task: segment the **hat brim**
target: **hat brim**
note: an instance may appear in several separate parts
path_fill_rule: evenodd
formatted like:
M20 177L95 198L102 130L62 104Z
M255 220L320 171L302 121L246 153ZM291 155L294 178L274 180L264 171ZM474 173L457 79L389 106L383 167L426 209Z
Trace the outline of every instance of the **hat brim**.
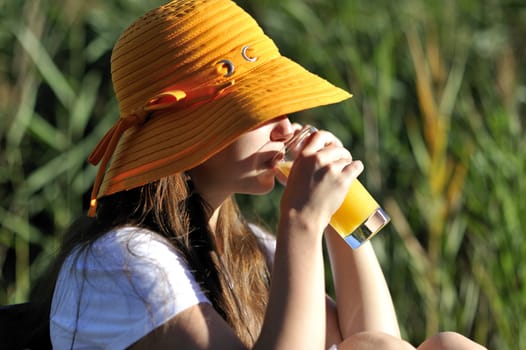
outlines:
M324 79L308 71L294 61L282 56L258 66L235 80L235 84L229 88L218 98L200 105L174 111L169 110L156 113L146 124L129 130L125 133L115 151L111 165L107 171L99 192L98 197L137 187L197 166L225 148L244 133L268 121L277 117L320 106L336 103L352 97L349 93L333 85Z

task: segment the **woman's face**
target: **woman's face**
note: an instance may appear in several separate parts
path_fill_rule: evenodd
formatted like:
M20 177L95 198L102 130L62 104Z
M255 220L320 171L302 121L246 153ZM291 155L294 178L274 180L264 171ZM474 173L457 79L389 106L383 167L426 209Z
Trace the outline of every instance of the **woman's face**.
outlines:
M247 132L226 148L199 166L188 171L198 192L211 202L220 202L232 194L236 193L251 194L266 194L274 188L276 170L273 158L282 147L284 141L291 137L293 129L289 119L284 116L274 119L253 130Z

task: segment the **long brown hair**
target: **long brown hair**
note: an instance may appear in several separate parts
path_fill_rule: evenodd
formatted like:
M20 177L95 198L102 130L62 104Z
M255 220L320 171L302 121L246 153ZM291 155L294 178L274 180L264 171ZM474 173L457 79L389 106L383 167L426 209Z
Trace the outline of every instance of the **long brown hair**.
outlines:
M259 240L253 233L241 214L234 198L229 198L221 207L215 233L212 233L208 225L209 208L203 199L193 189L191 181L183 174L177 174L131 190L120 192L100 199L96 218L83 217L73 225L66 235L58 259L57 268L75 248L88 249L94 241L113 228L124 226L133 226L147 228L167 238L187 262L193 275L201 286L216 310L227 322L246 345L251 346L259 335L267 303L270 280L266 256ZM222 253L218 252L217 246L222 247Z

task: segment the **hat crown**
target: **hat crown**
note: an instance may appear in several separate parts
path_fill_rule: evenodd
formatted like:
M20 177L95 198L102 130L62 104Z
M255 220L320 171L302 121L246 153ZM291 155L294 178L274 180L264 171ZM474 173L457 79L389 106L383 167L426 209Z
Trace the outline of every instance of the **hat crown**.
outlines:
M118 100L121 116L125 116L143 107L147 100L172 86L192 79L194 84L207 83L220 84L228 80L235 79L245 72L267 61L280 56L279 52L272 40L265 35L254 19L230 0L193 0L179 1L175 0L145 14L125 30L114 47L111 66L114 89ZM233 70L229 75L221 72L220 68Z

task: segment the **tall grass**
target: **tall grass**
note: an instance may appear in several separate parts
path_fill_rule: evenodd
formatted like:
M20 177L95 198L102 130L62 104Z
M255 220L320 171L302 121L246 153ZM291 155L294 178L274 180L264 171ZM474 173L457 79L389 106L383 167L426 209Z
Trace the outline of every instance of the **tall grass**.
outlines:
M133 8L130 3L125 14L121 14L121 3L98 4L70 1L58 3L52 1L38 0L29 2L5 2L0 5L0 57L1 135L2 145L0 177L2 198L0 236L3 272L1 282L0 300L7 302L19 302L27 299L31 285L40 275L55 251L60 234L76 215L80 213L85 202L81 199L91 186L94 169L86 166L86 157L100 136L118 116L109 81L109 51L125 25L142 12L145 8Z
M524 139L526 93L525 50L522 39L526 34L526 7L517 1L454 1L316 0L244 1L238 2L256 16L266 31L276 40L283 53L355 94L352 101L300 113L296 118L334 131L366 166L362 179L392 216L392 223L374 241L393 294L404 335L415 343L440 330L454 329L496 349L518 349L526 347L526 267L521 258L525 255L526 185L521 179L526 172L526 147ZM56 250L61 233L74 217L84 211L95 168L86 165L85 159L100 136L118 116L109 79L109 53L118 35L134 18L162 1L89 2L37 0L29 2L0 1L0 194L2 201L0 208L0 303L27 301L32 288ZM254 212L272 225L275 221L280 192L279 188L272 196L257 198L238 198L249 216Z

